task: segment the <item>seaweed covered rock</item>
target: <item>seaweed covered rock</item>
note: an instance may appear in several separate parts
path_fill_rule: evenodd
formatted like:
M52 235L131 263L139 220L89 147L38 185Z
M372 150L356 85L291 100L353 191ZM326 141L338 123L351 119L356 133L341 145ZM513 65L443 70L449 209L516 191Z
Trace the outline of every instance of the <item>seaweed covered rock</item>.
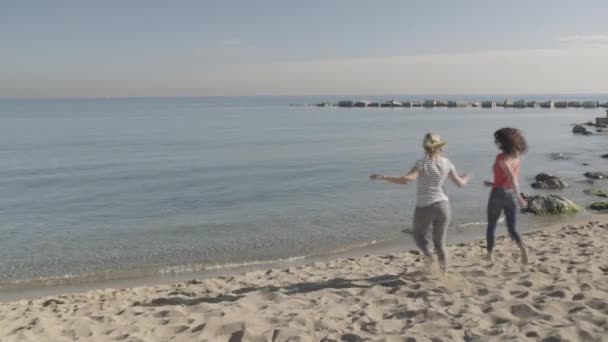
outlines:
M608 193L602 190L594 189L587 189L583 190L583 192L588 195L591 195L601 197L608 198Z
M608 210L608 202L604 202L606 201L602 202L596 202L592 204L591 204L590 208L594 210Z
M537 215L548 215L571 214L581 211L583 209L572 201L560 195L550 195L546 196L542 195L530 195L522 194L528 203L528 207L522 210Z
M537 189L564 189L569 185L565 182L559 177L544 173L539 173L535 178L535 182L531 183L531 187Z

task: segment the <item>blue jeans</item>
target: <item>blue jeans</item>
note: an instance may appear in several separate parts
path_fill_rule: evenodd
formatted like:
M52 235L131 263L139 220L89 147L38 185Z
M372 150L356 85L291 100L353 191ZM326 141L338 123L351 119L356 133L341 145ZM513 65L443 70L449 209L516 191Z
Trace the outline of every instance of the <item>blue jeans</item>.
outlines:
M509 189L497 188L491 191L488 203L487 212L487 249L490 253L495 245L495 241L496 225L501 213L504 211L509 235L516 243L521 244L521 238L516 229L516 216L518 208L516 195L512 193Z

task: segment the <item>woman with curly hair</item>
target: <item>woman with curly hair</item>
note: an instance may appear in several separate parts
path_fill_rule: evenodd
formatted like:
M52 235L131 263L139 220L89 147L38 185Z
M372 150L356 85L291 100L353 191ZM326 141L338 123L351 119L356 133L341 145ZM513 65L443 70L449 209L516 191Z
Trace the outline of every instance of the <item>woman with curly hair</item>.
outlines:
M400 177L393 177L376 174L369 176L373 180L383 180L397 184L406 184L417 179L417 197L412 234L417 245L425 255L425 260L430 264L432 259L428 246L427 236L432 232L432 239L441 269L445 275L447 271L448 256L445 246L446 235L451 214L448 198L442 189L444 181L448 178L461 188L469 182L470 176L465 174L459 175L450 161L442 155L443 149L446 144L437 133L429 133L424 136L423 146L425 153L424 158L418 160L408 174Z
M492 188L488 201L487 212L487 255L489 260L493 262L493 251L495 244L495 239L496 225L501 213L504 212L509 235L516 242L520 249L521 253L521 260L522 264L527 264L528 260L528 256L526 248L523 243L521 237L516 228L516 219L518 207L518 202L523 208L527 205L526 201L521 195L519 184L519 178L521 163L521 156L527 152L527 143L522 133L519 129L511 128L506 128L498 129L494 134L496 146L502 151L496 157L493 167L493 182L485 181L484 185Z

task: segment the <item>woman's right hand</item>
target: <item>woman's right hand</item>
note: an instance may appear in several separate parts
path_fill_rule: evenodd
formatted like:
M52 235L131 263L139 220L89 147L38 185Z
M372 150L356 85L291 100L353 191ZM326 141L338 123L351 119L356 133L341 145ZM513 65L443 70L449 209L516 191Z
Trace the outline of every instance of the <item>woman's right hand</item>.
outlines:
M368 177L372 180L381 180L385 177L383 175L379 174L373 174Z
M522 196L519 196L518 201L521 208L526 208L528 207L528 203L526 199Z
M486 187L491 187L493 186L493 182L487 181L487 180L483 182L483 185Z

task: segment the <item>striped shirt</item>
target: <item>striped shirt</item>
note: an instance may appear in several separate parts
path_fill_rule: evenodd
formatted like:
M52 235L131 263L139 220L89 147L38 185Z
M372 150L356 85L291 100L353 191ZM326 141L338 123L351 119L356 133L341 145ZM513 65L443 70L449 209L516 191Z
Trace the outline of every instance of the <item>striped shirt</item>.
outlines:
M417 161L414 167L418 171L417 194L417 200L416 207L422 207L427 206L440 201L448 201L448 197L444 192L442 188L444 182L450 171L454 170L454 165L446 158L441 156L435 159L424 158Z

